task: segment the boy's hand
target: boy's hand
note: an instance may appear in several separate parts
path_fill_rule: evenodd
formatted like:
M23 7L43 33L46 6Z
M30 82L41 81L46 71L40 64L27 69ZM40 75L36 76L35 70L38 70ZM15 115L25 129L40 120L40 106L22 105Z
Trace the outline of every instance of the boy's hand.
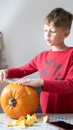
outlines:
M34 87L39 87L43 86L44 82L43 79L26 79L22 78L19 80L15 82L18 84L26 85Z
M6 81L6 80L8 73L8 69L4 69L0 70L0 82L2 82Z

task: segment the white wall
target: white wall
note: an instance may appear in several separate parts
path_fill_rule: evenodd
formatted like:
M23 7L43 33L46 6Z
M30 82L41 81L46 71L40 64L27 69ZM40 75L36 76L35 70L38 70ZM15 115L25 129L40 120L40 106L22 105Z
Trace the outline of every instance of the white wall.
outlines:
M27 62L37 54L45 49L49 49L49 48L46 44L44 40L43 27L43 19L49 12L50 11L56 7L62 7L66 9L67 10L71 11L73 14L73 9L72 0L36 0L0 0L0 29L4 34L4 38L6 46L8 59L9 61L9 66L12 67L14 66L15 67L25 64ZM66 42L69 46L71 45L72 47L73 43L73 39L72 36L73 32L73 28L72 27L71 35L67 38ZM36 76L35 74L33 77ZM68 39L68 43L67 41Z

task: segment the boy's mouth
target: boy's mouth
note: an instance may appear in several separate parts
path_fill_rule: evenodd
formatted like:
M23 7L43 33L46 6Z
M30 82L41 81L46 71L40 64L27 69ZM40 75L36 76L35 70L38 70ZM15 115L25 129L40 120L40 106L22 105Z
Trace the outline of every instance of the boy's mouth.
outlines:
M45 40L49 43L51 43L51 40L47 39Z

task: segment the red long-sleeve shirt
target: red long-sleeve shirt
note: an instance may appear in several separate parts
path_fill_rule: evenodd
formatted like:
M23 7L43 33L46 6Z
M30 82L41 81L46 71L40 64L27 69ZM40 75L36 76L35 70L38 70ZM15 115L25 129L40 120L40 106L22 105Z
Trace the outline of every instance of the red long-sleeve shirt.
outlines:
M50 51L45 51L39 54L28 63L25 65L18 68L11 68L9 71L8 79L9 78L20 78L27 75L31 74L37 71L39 72L40 76L44 81L44 84L41 91L40 98L40 103L42 111L42 112L51 113L52 112L56 113L61 112L59 113L73 112L73 47L69 47L69 48L63 51L56 51L48 50Z

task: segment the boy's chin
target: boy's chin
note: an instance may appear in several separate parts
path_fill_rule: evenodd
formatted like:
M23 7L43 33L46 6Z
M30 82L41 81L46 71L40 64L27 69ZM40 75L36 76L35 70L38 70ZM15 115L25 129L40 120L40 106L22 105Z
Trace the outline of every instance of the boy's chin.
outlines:
M47 42L47 45L52 46L53 46L53 44L49 42Z

